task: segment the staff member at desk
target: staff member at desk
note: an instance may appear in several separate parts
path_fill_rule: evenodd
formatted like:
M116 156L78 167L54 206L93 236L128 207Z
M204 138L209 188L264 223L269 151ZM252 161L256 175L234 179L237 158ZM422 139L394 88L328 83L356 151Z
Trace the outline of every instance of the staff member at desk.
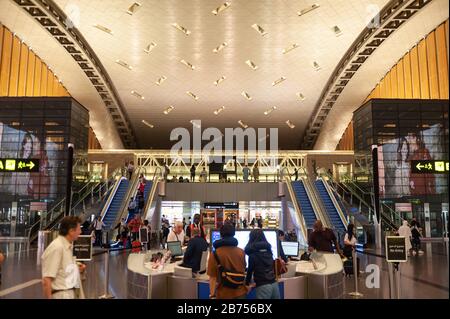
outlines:
M314 225L314 231L310 235L308 240L309 250L311 252L315 250L321 252L334 253L333 243L335 247L338 254L342 256L342 252L341 251L336 237L333 231L328 228L324 228L322 222L319 220L317 220Z
M181 221L177 221L175 224L175 225L168 235L167 242L171 242L178 241L181 243L181 246L184 246L185 240L185 234L183 228L183 224Z
M208 244L204 238L200 236L200 232L199 229L191 229L191 238L188 243L186 251L184 254L183 263L179 266L187 268L191 268L193 273L197 273L200 269L201 265L201 259L203 254L208 248Z

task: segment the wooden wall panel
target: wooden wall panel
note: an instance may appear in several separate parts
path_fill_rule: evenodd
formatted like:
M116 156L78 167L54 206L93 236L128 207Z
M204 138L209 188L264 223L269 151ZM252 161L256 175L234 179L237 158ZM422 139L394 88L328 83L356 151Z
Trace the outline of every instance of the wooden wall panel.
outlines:
M411 63L410 61L411 70L412 88L413 98L415 99L419 99L421 98L420 81L419 64L418 59L418 51L417 47L415 47L411 49L410 53L410 57Z
M402 59L398 62L397 67L397 93L398 93L397 97L402 99L405 98L405 83L404 70L403 59Z
M428 73L429 77L430 95L430 99L440 99L439 90L439 83L437 65L437 58L436 47L435 32L433 31L428 35L426 39L427 49Z
M12 33L8 32L4 32L2 50L1 58L2 60L0 72L1 76L0 81L0 96L8 96L9 92L9 83L11 60L13 40Z
M49 70L48 72L47 81L47 92L48 96L54 96L53 93L53 80L55 77L53 72Z
M36 57L35 67L34 76L34 87L33 96L37 96L36 97L40 96L41 84L42 63L42 61Z
M392 69L391 74L391 95L393 98L398 97L398 81L397 70L397 66L396 66Z
M409 99L413 98L412 79L411 70L410 53L408 52L404 57L403 63L404 69L405 89L405 99Z
M420 81L420 93L421 91L420 98L423 99L429 99L430 97L430 90L428 70L427 53L426 41L424 40L419 43L418 48L419 69Z
M26 97L30 97L34 96L34 81L35 75L34 77L35 72L36 56L34 52L30 51L28 55L28 68L27 72L26 91Z
M449 88L448 61L447 48L445 27L446 26L442 25L436 29L436 39L438 72L439 83L440 99L449 99Z
M19 72L21 52L21 42L17 37L13 37L13 44L11 56L10 76L9 83L9 92L8 96L16 97L17 96L18 84Z
M26 44L22 43L21 48L20 66L19 70L18 89L17 95L21 97L25 96L26 94L27 73L28 63L28 58L29 52L28 48Z
M41 75L41 79L40 81L41 85L40 96L50 96L48 95L47 94L48 72L48 68L46 64L44 63L42 64Z

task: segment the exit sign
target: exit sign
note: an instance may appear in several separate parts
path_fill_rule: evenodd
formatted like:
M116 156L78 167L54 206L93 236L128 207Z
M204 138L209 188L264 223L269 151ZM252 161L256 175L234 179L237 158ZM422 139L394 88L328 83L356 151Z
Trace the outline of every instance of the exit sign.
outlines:
M417 174L448 174L449 170L449 161L423 160L425 161L411 161L411 172Z
M40 171L39 160L33 159L0 159L0 172L38 172Z

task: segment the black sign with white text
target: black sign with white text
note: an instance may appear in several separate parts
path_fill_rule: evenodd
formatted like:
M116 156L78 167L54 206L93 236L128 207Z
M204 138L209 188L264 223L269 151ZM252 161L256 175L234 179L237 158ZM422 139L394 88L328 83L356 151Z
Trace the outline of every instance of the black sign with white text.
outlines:
M77 261L88 261L92 260L92 237L90 236L82 235L78 237L78 239L73 244L73 254L76 258Z
M407 262L406 240L408 240L404 237L392 236L387 236L386 239L386 258L387 262Z

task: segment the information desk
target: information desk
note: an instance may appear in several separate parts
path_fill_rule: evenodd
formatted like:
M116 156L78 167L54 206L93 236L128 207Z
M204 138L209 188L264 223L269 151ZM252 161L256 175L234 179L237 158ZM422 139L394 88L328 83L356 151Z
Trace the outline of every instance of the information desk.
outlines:
M149 261L152 254L159 251L151 251L146 253L136 254L129 254L128 261L127 295L129 299L209 299L209 289L208 276L204 274L192 279L187 273L181 276L174 275L175 268L182 262L166 263L162 269L153 269ZM290 261L288 265L288 272L279 279L280 294L282 299L306 299L343 298L343 266L339 255L329 254L316 254L314 258L316 265L316 270L310 262L298 261ZM248 299L254 299L254 290L248 295Z

